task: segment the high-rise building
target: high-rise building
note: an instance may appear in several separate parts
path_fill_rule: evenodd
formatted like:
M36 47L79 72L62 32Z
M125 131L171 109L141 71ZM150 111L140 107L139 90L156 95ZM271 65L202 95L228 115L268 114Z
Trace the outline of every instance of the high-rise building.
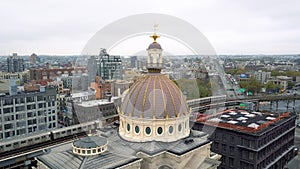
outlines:
M98 68L97 75L101 77L103 80L122 79L123 74L122 67L122 61L120 56L113 55L109 55L106 51L106 49L101 49L99 58L97 64L98 64Z
M9 139L20 136L41 131L49 130L57 127L57 118L56 95L56 88L48 87L45 89L42 88L38 91L32 92L28 92L24 91L20 93L13 95L5 95L0 97L0 140L5 139L3 140Z
M17 53L13 53L13 55L8 57L7 60L7 66L8 70L6 71L11 72L21 72L25 70L24 61L24 59L18 56Z
M87 66L88 76L88 84L92 84L90 83L95 82L97 71L97 61L95 56L91 56L88 60Z
M34 53L30 56L30 64L36 64L37 55Z
M130 59L130 64L131 68L137 68L137 62L138 64L137 60L137 56L131 56Z
M220 169L256 169L269 168L271 169L284 168L285 164L295 156L295 150L294 139L296 115L291 113L253 112L244 110L230 109L231 110L226 110L217 114L200 117L193 127L195 130L201 130L214 131L209 138L212 142L211 151L222 155Z

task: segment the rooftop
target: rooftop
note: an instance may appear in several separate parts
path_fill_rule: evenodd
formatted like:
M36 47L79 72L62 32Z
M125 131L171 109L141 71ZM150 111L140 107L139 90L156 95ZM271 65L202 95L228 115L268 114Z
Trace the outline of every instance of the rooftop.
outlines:
M117 153L108 152L104 152L104 153L99 155L87 157L86 156L74 155L71 149L69 149L70 145L71 144L65 144L65 145L58 147L57 148L53 150L54 149L50 150L55 152L38 157L38 160L42 161L45 164L50 168L57 169L63 168L66 169L72 169L79 168L90 169L99 168L99 166L106 168L115 168L117 167L133 161L139 160L139 158L132 156L124 156ZM63 149L61 150L56 150L58 149Z
M92 93L88 92L80 92L78 93L73 93L71 94L72 98L81 97L92 95L94 95Z
M118 135L117 129L110 128L106 130L111 134L107 138L109 142L107 151L99 155L92 156L86 157L77 155L72 153L72 143L68 143L52 148L49 154L42 155L37 159L51 168L63 168L67 169L80 168L99 168L99 166L106 168L116 168L138 160L142 160L135 155L139 152L145 153L149 155L154 155L166 151L173 154L180 155L193 150L208 143L208 141L205 133L198 131L191 131L191 135L187 138L172 142L171 143L157 142L154 141L141 143L131 142L124 140Z
M220 112L216 114L205 116L200 117L196 120L199 122L224 128L235 130L252 133L256 133L261 131L276 123L286 117L290 117L290 113L287 112L283 113L261 112L252 111L252 112L244 110L236 109L228 109L230 110L225 110Z
M113 102L109 102L107 99L103 99L101 100L97 100L83 101L79 104L77 105L84 107L92 107L100 105L103 105L108 104Z
M81 148L95 148L99 146L101 146L107 144L107 139L102 137L94 136L89 136L85 137L81 139L74 141L73 145L76 147Z

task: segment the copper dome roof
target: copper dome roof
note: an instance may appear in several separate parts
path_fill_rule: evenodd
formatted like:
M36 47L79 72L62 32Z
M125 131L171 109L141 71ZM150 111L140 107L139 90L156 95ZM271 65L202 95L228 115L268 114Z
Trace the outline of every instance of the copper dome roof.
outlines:
M124 99L121 109L121 113L127 116L143 118L152 118L163 119L168 118L181 117L187 115L189 111L186 102L182 93L175 83L165 76L159 73L152 73L154 74L149 74L141 78L136 82L132 85Z
M156 42L154 42L150 44L148 48L148 50L151 49L162 49L160 44Z

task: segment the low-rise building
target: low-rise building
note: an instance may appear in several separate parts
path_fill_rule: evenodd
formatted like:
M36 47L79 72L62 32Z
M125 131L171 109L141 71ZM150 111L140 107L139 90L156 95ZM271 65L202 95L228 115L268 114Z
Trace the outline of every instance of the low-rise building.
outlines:
M259 70L255 72L254 75L258 81L262 84L266 83L271 76L271 72L267 72L260 70Z
M88 122L93 120L97 120L101 121L101 125L104 126L111 123L116 120L118 120L117 106L120 106L120 99L122 98L113 98L110 100L105 99L99 100L91 100L74 103L74 122L77 123L81 123Z
M61 75L71 76L83 73L87 73L87 69L82 67L78 67L74 68L75 67L63 68L56 68L54 69L50 68L49 63L47 67L47 68L32 69L28 70L30 71L30 80L53 80L57 78L58 77L63 76Z
M291 82L292 82L292 77L284 76L276 76L278 77L270 78L269 77L268 82L272 82L273 84L278 85L282 87L282 89L286 90L288 87L288 83Z
M197 130L210 131L210 135L209 139L213 142L212 144L211 151L222 155L220 169L244 169L248 168L255 169L269 168L273 169L278 168L283 168L295 155L294 135L296 115L288 112L283 113L261 112L249 112L245 110L229 109L214 115L203 116L197 119L199 120L194 124L193 128Z
M74 91L84 91L88 90L89 83L88 82L88 75L86 74L80 74L82 75L65 76L59 77L58 80L63 82L64 89L65 88L71 89L74 93Z
M29 71L24 71L20 72L0 72L0 80L1 80L8 79L6 80L13 79L19 79L21 84L26 83L29 81Z
M69 95L69 96L65 98L66 110L64 113L63 118L63 122L67 124L64 125L68 125L77 124L74 121L74 115L75 111L74 107L74 103L85 101L91 100L95 100L95 94L90 92L79 92L77 93L73 93Z

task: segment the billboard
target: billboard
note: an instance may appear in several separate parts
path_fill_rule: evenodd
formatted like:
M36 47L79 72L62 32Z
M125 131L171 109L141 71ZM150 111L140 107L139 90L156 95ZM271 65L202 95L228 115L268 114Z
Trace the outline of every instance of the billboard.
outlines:
M248 75L246 74L240 74L240 78L248 78Z

